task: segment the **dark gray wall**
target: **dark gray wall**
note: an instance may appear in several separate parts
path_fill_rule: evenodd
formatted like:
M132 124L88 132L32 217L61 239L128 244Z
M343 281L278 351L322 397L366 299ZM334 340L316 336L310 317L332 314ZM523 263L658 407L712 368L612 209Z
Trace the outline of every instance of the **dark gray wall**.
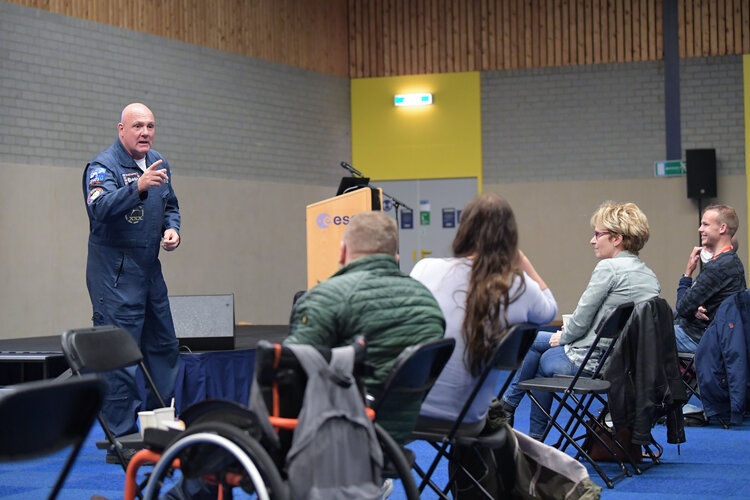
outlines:
M654 161L666 160L663 69L661 62L647 62L483 73L481 78L484 179L486 183L543 181L648 178L654 175ZM689 59L681 61L681 110L683 159L685 148L716 148L719 175L745 174L742 59L739 55L708 59Z

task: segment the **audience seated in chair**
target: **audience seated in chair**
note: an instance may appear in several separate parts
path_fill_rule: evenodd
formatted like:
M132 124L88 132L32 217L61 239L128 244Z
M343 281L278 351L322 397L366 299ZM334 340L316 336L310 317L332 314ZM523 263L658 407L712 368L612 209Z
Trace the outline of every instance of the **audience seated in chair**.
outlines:
M735 209L727 205L710 205L703 213L699 230L702 245L693 249L690 255L685 272L679 282L677 294L675 326L675 334L679 352L695 352L704 332L713 318L720 304L728 297L746 289L744 268L731 241L740 225ZM701 253L710 252L711 258L705 265L694 282L692 276L701 257Z
M284 344L307 344L330 347L346 345L359 335L366 339L368 360L375 368L374 375L366 379L367 391L377 399L393 363L405 347L443 337L445 322L437 302L423 285L399 271L397 258L398 238L395 222L382 212L361 212L352 217L343 234L339 258L340 270L327 280L317 285L297 300L293 308L290 323L290 334ZM418 398L390 415L377 415L377 422L402 445L412 431L419 409Z
M566 327L555 333L540 332L526 357L511 386L501 401L502 406L510 413L514 412L525 393L517 387L518 382L539 377L550 377L554 375L574 375L596 336L596 329L603 317L614 307L629 302L637 303L659 295L660 287L657 277L639 258L638 254L649 238L649 226L645 215L634 203L616 203L609 201L602 204L590 218L594 234L590 241L596 257L600 260ZM536 405L532 405L531 410L529 435L537 439L543 438L549 420ZM552 394L540 391L534 395L549 413L552 402ZM600 358L594 353L585 367L592 372Z
M513 212L507 201L495 194L484 194L470 202L463 210L460 224L453 242L454 258L430 258L419 261L410 274L423 283L435 296L446 318L446 336L456 340L456 346L447 364L420 409L420 420L455 421L467 396L475 385L479 374L494 352L489 346L496 345L508 325L520 323L546 324L554 318L557 312L557 304L551 292L528 259L518 247L518 230ZM463 422L479 433L482 429L500 372L495 370L487 378Z

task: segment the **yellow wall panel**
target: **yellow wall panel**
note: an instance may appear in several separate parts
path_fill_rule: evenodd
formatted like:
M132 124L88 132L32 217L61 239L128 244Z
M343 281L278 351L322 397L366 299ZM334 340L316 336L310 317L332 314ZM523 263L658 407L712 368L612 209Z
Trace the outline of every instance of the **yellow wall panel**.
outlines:
M454 73L356 79L351 80L352 143L352 162L356 169L375 180L394 180L436 178L477 177L481 188L482 163L481 150L480 72ZM412 92L433 92L433 105L411 108L394 106L394 95Z

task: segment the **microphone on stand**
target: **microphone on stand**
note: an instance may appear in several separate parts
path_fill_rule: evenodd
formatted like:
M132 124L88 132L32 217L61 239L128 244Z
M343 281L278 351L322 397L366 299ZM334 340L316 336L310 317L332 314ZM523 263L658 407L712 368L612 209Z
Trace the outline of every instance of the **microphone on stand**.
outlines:
M364 177L362 173L355 169L349 164L345 162L341 162L340 165L347 170L354 176L360 177Z

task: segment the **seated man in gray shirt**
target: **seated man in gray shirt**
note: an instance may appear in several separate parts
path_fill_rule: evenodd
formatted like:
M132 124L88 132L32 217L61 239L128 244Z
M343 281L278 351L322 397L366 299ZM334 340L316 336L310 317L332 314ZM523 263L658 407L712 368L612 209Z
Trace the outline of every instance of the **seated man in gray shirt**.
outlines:
M702 246L694 248L690 255L685 273L679 281L676 306L675 333L679 352L695 352L701 337L722 301L733 294L746 289L746 284L743 265L732 246L732 238L740 224L735 209L727 205L711 205L704 210L699 229ZM700 259L701 252L705 247L713 256L704 266L694 282L692 276Z

